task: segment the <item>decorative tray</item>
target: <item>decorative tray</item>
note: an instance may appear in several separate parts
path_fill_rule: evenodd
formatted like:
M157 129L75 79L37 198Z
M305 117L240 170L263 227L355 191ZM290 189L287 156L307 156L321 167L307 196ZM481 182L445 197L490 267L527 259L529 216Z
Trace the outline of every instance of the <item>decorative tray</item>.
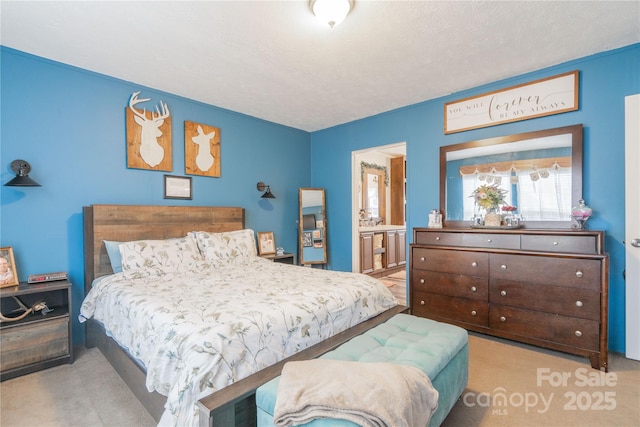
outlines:
M474 225L470 225L471 228L476 229L518 229L523 227L523 224L519 224L515 226L494 226Z

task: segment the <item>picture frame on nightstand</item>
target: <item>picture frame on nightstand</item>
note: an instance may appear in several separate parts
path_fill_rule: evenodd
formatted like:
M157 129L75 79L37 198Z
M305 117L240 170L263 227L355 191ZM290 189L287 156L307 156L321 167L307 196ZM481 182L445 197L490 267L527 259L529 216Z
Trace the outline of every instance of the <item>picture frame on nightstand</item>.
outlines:
M14 257L13 248L11 247L2 247L0 250L0 288L5 287L15 286L19 284L18 274Z
M259 255L275 254L276 252L275 242L273 232L257 232L258 240L258 247Z

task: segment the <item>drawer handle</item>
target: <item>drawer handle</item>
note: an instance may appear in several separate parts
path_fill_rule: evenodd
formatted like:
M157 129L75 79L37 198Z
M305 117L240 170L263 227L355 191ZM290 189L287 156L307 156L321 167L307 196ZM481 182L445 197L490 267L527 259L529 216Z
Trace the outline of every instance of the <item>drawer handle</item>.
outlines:
M492 239L487 239L487 242L490 243L492 242Z
M421 285L422 284L426 283L425 282L425 281L422 277L420 280Z
M419 304L424 306L426 304L424 300L422 300L419 302L421 303Z
M554 241L553 244L554 246L558 246L559 242L558 244L558 241Z
M477 267L478 265L478 263L474 261L474 262L471 263L472 267Z
M473 286L471 288L472 293L473 292L477 292L477 287Z
M503 264L503 265L500 266L500 268L502 271L506 271L507 270L507 266Z
M438 236L434 239L437 241L441 240L440 239L440 237Z
M507 319L505 318L507 317L501 316L500 319L501 322L506 322Z
M500 292L501 297L502 296L506 296L507 294L507 292L503 290L503 291Z
M581 337L582 336L582 332L578 330L577 331L576 329L575 334L577 337Z
M477 312L474 310L472 310L471 313L472 316L477 316Z
M576 273L576 277L581 278L583 277L583 272L581 271L577 271Z
M577 301L576 301L575 305L578 307L583 307L583 302L579 300Z
M425 257L421 257L420 260L421 262L425 262L426 260L426 258Z

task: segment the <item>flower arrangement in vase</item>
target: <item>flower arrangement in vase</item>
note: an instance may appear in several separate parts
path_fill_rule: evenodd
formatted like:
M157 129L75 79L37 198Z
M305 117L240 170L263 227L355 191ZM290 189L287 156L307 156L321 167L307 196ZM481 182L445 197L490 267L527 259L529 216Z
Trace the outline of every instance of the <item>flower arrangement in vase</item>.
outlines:
M474 199L476 204L487 212L484 217L484 225L488 227L500 227L502 222L502 217L500 214L500 206L505 204L504 197L508 190L501 189L495 184L492 185L484 184L474 190L471 195Z

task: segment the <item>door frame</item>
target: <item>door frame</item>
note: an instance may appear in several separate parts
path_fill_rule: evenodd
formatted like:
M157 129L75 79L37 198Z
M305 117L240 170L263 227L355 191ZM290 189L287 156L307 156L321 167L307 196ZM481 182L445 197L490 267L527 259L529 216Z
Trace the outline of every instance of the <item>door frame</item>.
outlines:
M352 272L360 272L360 253L359 230L359 222L358 209L360 201L361 182L360 167L361 157L367 153L378 152L384 153L385 151L393 153L399 149L404 147L404 154L406 157L406 142L396 142L385 145L372 147L364 149L353 151L351 155L352 165L352 203L351 214L352 222Z
M638 167L640 160L640 94L625 97L625 262L625 349L626 357L635 360L640 360L640 335L638 329L640 322L640 248L631 246L631 240L640 238L640 220L638 219L640 211L640 171Z

